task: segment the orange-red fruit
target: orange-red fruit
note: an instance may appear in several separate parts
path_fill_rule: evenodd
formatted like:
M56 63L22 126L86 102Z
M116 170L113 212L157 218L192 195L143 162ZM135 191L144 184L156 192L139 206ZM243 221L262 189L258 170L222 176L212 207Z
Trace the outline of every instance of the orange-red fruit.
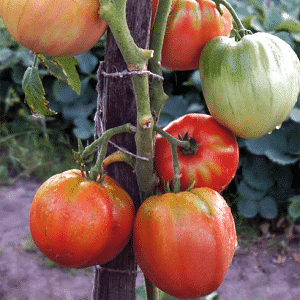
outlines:
M237 239L234 221L229 207L220 194L210 188L197 188L190 192L170 193L150 197L144 201L138 210L134 224L133 235L133 243L135 255L138 263L147 278L160 289L170 295L180 298L191 298L200 297L210 294L218 288L224 279L231 263L237 243Z
M69 170L60 174L54 175L41 185L34 197L30 210L30 230L34 242L45 255L55 262L66 267L83 268L93 265L105 263L121 252L127 243L132 229L134 214L134 206L129 196L118 184L115 180L107 176L103 184L88 180L82 176L80 170Z
M77 55L87 51L93 47L106 30L107 24L99 18L99 0L42 0L1 0L0 5L0 15L6 27L12 36L22 45L35 52L54 57L65 57Z
M197 69L199 65L200 56L203 48L209 41L218 36L229 36L233 27L231 13L222 5L223 16L219 13L214 2L210 0L173 0L171 6L167 22L166 31L163 43L161 64L165 67L174 70L190 70ZM158 0L152 0L152 23L153 23L158 4Z
M187 132L189 138L193 138L197 142L197 147L195 153L187 153L178 147L177 148L178 159L180 171L180 180L181 190L187 190L190 184L195 183L194 188L199 187L208 187L220 192L226 188L235 176L239 161L239 151L238 144L234 135L230 130L221 125L210 115L193 113L185 115L171 122L164 130L177 139L179 134L183 138ZM156 135L155 150L154 167L162 185L164 185L172 180L174 175L172 153L170 143L160 135Z

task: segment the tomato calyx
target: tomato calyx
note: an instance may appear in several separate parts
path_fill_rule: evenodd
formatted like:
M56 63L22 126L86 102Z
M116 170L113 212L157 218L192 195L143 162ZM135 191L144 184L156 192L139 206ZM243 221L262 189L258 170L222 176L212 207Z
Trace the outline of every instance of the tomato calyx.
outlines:
M196 154L198 149L198 145L195 139L191 136L189 138L189 134L187 131L183 137L182 138L181 134L178 134L178 139L181 141L188 141L189 143L189 148L185 148L181 146L178 146L178 148L180 151L182 153L186 155L194 155Z

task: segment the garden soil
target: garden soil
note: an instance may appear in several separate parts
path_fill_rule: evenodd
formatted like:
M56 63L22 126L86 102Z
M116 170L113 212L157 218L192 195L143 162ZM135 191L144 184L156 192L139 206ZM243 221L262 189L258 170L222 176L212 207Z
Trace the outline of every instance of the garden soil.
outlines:
M53 300L78 300L91 299L91 293L93 285L94 267L81 270L65 269L58 267L51 267L43 255L30 246L29 211L33 197L40 184L32 181L19 180L10 186L0 186L0 300ZM270 249L270 242L278 237L270 236L259 242L245 242L239 239L240 246L237 250L226 278L218 290L220 300L300 300L300 237L293 237L285 248L283 241L276 244L277 246ZM137 279L137 286L143 284L143 276L140 272ZM278 246L282 246L281 252Z

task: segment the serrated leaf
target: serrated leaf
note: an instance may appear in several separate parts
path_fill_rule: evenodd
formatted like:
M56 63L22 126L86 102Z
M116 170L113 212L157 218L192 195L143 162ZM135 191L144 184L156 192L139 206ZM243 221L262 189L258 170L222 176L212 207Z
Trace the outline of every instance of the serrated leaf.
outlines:
M80 95L81 91L81 86L78 72L77 71L75 66L79 64L78 60L76 58L70 57L58 57L60 58L55 58L55 61L59 63L62 67L67 77L67 82L72 89L79 95Z
M257 201L251 200L244 198L242 198L238 203L238 209L241 214L245 217L247 218L251 218L255 217L258 213L259 210L258 203Z
M48 108L49 104L45 97L45 92L40 78L38 74L38 70L34 67L29 67L26 71L23 78L22 84L22 88L25 94L25 98L27 103L30 108L34 113L38 113L42 115L51 115L55 114L55 112Z
M81 89L81 85L78 73L75 66L79 64L78 60L76 58L70 57L62 57L50 58L46 57L43 55L39 54L38 57L41 62L47 67L50 73L58 79L66 83L79 95L80 95Z
M253 156L246 160L247 161L243 164L243 168L242 170L244 178L245 181L252 187L258 190L262 190L267 191L273 184L272 175L272 171L267 162L265 158Z
M288 207L288 213L290 217L294 220L300 218L300 195L297 195L292 197L288 200L291 202L289 206Z
M277 216L278 210L276 202L274 199L274 198L268 196L259 201L259 212L261 216L267 219L273 219Z
M291 20L287 20L279 24L275 29L277 31L283 30L286 31L293 33L300 33L300 23L299 21L290 19Z

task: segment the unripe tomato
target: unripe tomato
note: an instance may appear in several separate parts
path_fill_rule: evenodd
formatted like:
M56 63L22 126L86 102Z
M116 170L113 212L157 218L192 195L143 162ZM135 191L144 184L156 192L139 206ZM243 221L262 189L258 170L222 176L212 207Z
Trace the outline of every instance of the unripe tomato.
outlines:
M53 176L43 183L35 195L30 210L30 230L34 242L41 251L52 260L61 265L67 267L83 268L93 265L105 263L122 251L128 241L132 229L134 214L134 206L128 194L111 178L108 175L103 184L88 180L81 176L80 170L70 170Z
M297 100L300 89L300 63L296 54L288 44L276 36L265 33L257 33L243 37L239 42L231 38L223 37L217 37L207 44L202 52L200 60L200 71L201 83L205 100L211 114L216 120L239 136L246 139L253 139L258 138L272 131L276 126L280 126L289 115Z
M150 197L143 202L138 211L135 219L133 231L133 242L134 252L138 263L145 276L160 289L170 295L180 298L193 298L208 295L217 289L225 278L233 257L237 243L237 239L234 221L229 207L221 195L209 188L197 188L190 192L170 193Z
M203 114L187 114L171 122L164 130L175 138L183 137L187 134L189 139L194 139L197 145L192 153L188 152L184 149L177 147L178 160L180 168L180 180L181 190L186 190L191 183L195 182L194 188L199 187L208 187L220 192L226 188L235 176L239 161L239 148L235 137L232 132L218 123L213 117ZM171 147L168 141L160 135L156 135L155 148L154 167L162 185L170 182L174 175L172 154Z
M161 66L175 70L190 70L197 69L199 65L199 61L202 49L212 38L219 36L229 36L233 27L231 13L221 4L223 15L221 16L216 7L216 4L210 0L173 0L168 18L165 36L163 44ZM153 24L158 4L158 0L152 0L152 22Z
M10 33L19 43L35 52L55 57L61 57L74 56L87 51L93 47L104 33L107 27L106 23L100 19L98 14L99 4L99 0L41 0L1 0L0 5L0 15L6 27Z

